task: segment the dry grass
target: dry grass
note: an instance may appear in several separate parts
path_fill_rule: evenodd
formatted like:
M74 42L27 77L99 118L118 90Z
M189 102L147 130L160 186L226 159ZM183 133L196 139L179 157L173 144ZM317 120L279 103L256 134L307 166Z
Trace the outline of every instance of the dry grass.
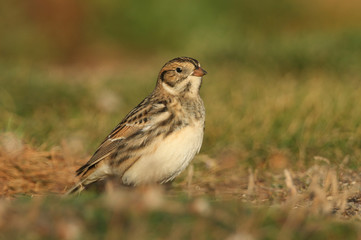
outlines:
M272 156L271 162L275 162L267 169L246 169L245 165L240 165L236 155L230 151L217 158L211 158L206 155L199 155L196 159L194 164L189 167L187 172L182 175L180 179L173 183L173 187L168 192L168 196L178 196L185 193L191 198L206 196L221 201L235 200L262 206L269 206L281 204L294 208L304 208L316 214L329 214L336 215L341 218L353 217L361 220L361 173L342 167L348 162L347 158L338 166L332 165L329 160L321 157L315 157L315 163L309 169L301 170L282 168L286 159L281 153ZM55 149L48 152L35 150L25 145L13 135L9 133L1 136L2 142L0 154L0 179L2 183L0 190L0 196L11 198L15 196L24 194L33 196L53 194L63 194L76 180L74 173L77 168L88 159L75 157L67 151L67 147Z
M49 192L60 196L74 181L74 171L83 160L64 153L64 148L47 152L40 152L23 145L16 145L21 148L11 154L2 148L0 156L1 167L0 178L2 185L0 191L1 198L0 203L0 239L40 239L97 239L101 238L116 239L120 236L124 239L226 239L231 240L244 239L320 239L345 237L349 239L360 239L361 233L358 229L361 218L361 196L360 192L361 174L343 167L344 163L339 166L331 165L327 159L315 157L315 165L305 170L272 168L264 169L248 169L240 165L238 159L230 152L221 158L214 159L202 154L196 158L193 165L167 190L155 186L133 189L119 189L109 188L101 196L84 193L81 197L69 198L49 197ZM30 199L18 197L23 194L34 196Z
M239 166L237 158L228 157L221 159L212 159L204 155L198 157L198 164L205 165L195 172L190 186L186 184L186 180L178 184L184 189L187 189L189 195L194 196L210 195L219 200L226 200L235 199L257 205L265 205L269 206L281 204L285 204L292 208L306 208L315 213L330 214L343 218L355 217L361 220L361 196L360 192L361 186L361 174L357 171L343 168L343 165L347 160L339 166L332 165L326 158L315 157L315 163L309 168L304 170L290 169L275 169L273 168L249 170L247 172L244 166Z
M74 173L78 166L86 160L76 157L70 155L65 148L55 148L50 151L38 151L27 145L24 145L21 140L11 133L7 133L0 136L1 141L0 150L0 195L4 197L13 197L20 194L33 195L44 195L52 193L58 194L64 192L65 188L73 183L75 179Z

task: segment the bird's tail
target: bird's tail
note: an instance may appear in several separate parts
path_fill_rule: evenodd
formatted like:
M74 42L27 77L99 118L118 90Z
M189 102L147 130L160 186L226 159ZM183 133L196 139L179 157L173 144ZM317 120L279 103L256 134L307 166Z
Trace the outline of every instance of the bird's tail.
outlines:
M101 165L104 167L98 168L87 169L85 172L81 173L81 180L68 190L65 195L70 195L75 193L80 194L83 190L93 186L94 185L99 185L100 189L104 188L103 184L107 181L105 181L109 176L108 167L105 165Z
M66 192L65 195L66 196L74 194L80 194L83 190L87 190L89 189L94 190L99 192L103 192L104 191L106 186L107 180L112 179L112 178L108 176L104 176L100 178L97 176L93 177L95 176L90 175L82 179Z
M85 187L84 183L85 179L81 181L76 184L69 190L65 193L66 197L68 195L76 194L80 194L85 188Z

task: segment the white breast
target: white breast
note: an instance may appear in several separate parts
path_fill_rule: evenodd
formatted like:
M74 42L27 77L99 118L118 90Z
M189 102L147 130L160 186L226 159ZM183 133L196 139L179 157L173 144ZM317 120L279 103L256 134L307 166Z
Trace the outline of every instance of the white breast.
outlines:
M143 156L129 169L125 172L122 178L124 184L129 184L136 185L149 183L153 182L168 181L173 179L184 170L193 158L199 151L201 147L203 138L203 123L199 123L194 126L188 126L173 133L166 138L155 142L153 146L149 147L149 151L143 154Z

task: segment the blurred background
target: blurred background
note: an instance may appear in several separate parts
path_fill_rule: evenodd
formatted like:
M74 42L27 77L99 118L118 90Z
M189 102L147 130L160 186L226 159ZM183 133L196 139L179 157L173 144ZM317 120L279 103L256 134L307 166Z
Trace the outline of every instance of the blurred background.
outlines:
M153 89L158 72L164 63L177 56L189 56L198 59L209 74L205 77L201 92L207 108L206 134L202 153L216 157L230 155L252 165L280 168L295 163L302 167L318 154L340 163L347 155L355 167L361 155L361 109L359 105L361 67L361 2L356 0L339 1L331 0L311 0L294 1L288 0L255 2L250 0L198 1L171 1L159 0L144 2L126 0L122 1L37 0L19 1L0 1L0 131L13 134L24 142L40 149L48 149L54 146L67 146L73 153L88 156L119 121Z

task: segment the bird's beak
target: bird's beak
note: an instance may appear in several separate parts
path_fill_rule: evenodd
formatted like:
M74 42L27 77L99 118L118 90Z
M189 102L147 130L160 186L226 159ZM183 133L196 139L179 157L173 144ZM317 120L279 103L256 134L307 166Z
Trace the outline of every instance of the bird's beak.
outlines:
M207 72L203 69L200 67L197 68L193 71L192 76L202 77L203 76L207 74Z

